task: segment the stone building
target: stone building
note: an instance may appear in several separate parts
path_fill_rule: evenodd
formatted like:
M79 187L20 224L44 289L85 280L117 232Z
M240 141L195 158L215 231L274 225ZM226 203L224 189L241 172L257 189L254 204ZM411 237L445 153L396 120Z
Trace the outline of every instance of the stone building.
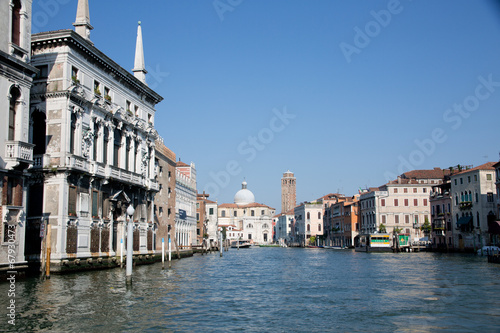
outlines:
M351 197L340 197L337 203L331 204L326 210L324 218L325 223L325 234L328 233L328 235L325 239L326 244L330 246L347 247L354 247L354 239L358 234L359 229L358 218L358 210L359 196L356 195Z
M309 202L303 203L296 207L294 209L296 240L301 246L306 246L310 244L311 237L315 237L318 242L320 237L322 237L324 232L323 223L323 216L324 206L322 202L316 201L314 202Z
M189 247L192 245L198 245L197 233L196 230L197 226L196 213L197 194L196 171L194 162L189 165L180 161L176 163L176 175L175 198L176 202L175 225L175 235L178 246Z
M488 162L488 163L456 173L451 176L452 213L454 225L456 229L453 235L455 248L464 251L471 251L486 245L490 245L492 241L488 232L490 226L496 219L496 196L495 173L494 162Z
M276 221L275 230L275 241L289 243L293 241L294 234L293 229L294 231L294 211L292 208L291 210L278 214L274 217Z
M176 247L176 240L172 239L175 234L175 208L176 198L175 194L176 178L176 157L175 153L165 146L163 140L160 138L156 140L155 149L157 175L157 179L159 186L159 190L155 195L154 199L155 211L155 221L158 227L156 234L158 240L156 250L161 250L161 240L163 239L167 248L170 234L172 248Z
M408 235L413 242L426 236L421 229L426 220L430 223L430 212L429 197L432 186L442 184L445 176L449 176L451 170L443 170L439 168L435 168L431 170L415 170L402 174L397 180L391 181L379 188L378 187L360 195L360 205L361 233L374 233L380 231L380 224L384 225L387 233L392 233L396 228L401 229L400 233Z
M218 206L218 220L219 226L233 226L236 234L241 233L243 240L248 240L256 244L269 244L273 242L272 231L272 218L275 214L275 209L266 205L255 202L255 196L247 187L246 180L242 184L242 189L237 192L234 197L234 203L225 203Z
M285 213L295 208L296 204L296 179L293 173L288 170L288 171L284 173L281 182L281 202L282 200L281 209L281 213Z
M430 194L431 216L431 232L430 236L432 249L439 251L447 251L453 249L453 230L451 200L451 186L450 177L446 176L442 184L433 186Z
M50 230L51 261L53 270L81 269L88 265L117 264L106 259L120 256L122 252L120 244L125 244L126 207L132 205L135 210L132 220L134 224L133 250L135 255L149 255L154 253L156 243L153 204L153 198L158 189L155 166L155 141L158 136L154 126L155 106L163 98L146 85L141 25L137 31L134 74L127 71L99 50L90 40L90 26L88 0L79 0L74 30L62 30L33 34L32 39L32 61L41 73L35 80L31 95L30 120L32 124L31 142L36 145L33 170L33 179L29 186L28 221L29 229L25 237L32 243L30 254L35 260L40 250L40 223Z
M30 89L32 85L32 78L39 72L30 64L31 48L31 24L32 0L5 0L0 2L0 67L0 116L3 120L0 129L0 212L1 225L0 270L20 270L26 268L25 251L26 208L26 199L27 169L33 164L33 145L29 143L29 130L30 122L29 117Z
M218 221L217 218L217 202L212 201L208 199L210 194L203 193L197 195L197 221L200 229L201 239L205 239L208 241L208 245L210 244L214 244L217 240Z

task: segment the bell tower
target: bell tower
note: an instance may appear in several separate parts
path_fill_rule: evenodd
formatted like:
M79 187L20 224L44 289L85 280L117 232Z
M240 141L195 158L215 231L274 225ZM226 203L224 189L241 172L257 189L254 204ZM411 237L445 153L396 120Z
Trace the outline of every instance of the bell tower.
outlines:
M296 206L296 179L291 171L284 172L281 182L281 202L282 200L281 209L281 213L285 213L292 209Z

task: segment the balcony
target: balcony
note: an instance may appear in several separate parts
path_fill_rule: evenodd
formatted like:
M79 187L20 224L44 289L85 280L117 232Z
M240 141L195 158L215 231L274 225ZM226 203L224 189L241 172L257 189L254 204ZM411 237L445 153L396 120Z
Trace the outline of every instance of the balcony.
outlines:
M464 201L459 203L459 209L462 210L469 210L471 209L473 205L471 201Z
M33 149L35 145L29 143L18 141L6 141L5 151L5 155L6 169L11 169L23 164L27 167L33 163Z

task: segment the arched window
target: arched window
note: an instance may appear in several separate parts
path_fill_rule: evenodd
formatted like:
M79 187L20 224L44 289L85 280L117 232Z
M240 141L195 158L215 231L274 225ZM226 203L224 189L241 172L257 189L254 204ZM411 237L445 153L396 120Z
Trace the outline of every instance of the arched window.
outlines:
M120 147L121 147L122 131L117 128L115 128L114 133L114 141L113 160L113 166L118 167L119 167Z
M13 2L12 15L12 19L11 42L19 46L20 46L21 38L21 19L20 15L21 7L21 1L19 0L14 0Z
M17 104L21 94L19 89L15 87L12 87L10 91L9 113L9 119L8 136L8 140L12 141L15 140L15 132L16 114Z
M32 142L35 146L33 150L34 155L45 154L46 150L46 118L45 113L41 112L37 110L32 114L33 130Z
M76 141L75 143L76 130L77 118L75 114L73 113L72 112L71 119L70 138L70 153L74 154L75 152L75 147Z
M107 126L104 127L103 140L103 155L102 162L105 164L109 163L108 162L108 157L107 159L108 153L109 135L109 130Z
M97 151L98 145L99 132L98 129L99 128L97 123L94 123L94 129L93 146L93 157L94 161L98 161Z
M126 153L125 169L130 170L129 165L129 159L131 147L131 141L130 137L127 137L126 140Z
M307 212L307 218L309 221L310 217L310 212Z
M310 224L307 224L307 231L310 232Z

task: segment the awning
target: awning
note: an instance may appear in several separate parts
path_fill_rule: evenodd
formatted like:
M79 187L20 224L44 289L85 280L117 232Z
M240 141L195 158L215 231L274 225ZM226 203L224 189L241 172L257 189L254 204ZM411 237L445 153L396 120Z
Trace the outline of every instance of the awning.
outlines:
M465 216L467 217L462 217L458 220L457 225L458 226L464 225L468 225L471 222L472 218L471 216Z
M495 234L500 235L500 221L490 221L488 224L488 233L493 234Z

